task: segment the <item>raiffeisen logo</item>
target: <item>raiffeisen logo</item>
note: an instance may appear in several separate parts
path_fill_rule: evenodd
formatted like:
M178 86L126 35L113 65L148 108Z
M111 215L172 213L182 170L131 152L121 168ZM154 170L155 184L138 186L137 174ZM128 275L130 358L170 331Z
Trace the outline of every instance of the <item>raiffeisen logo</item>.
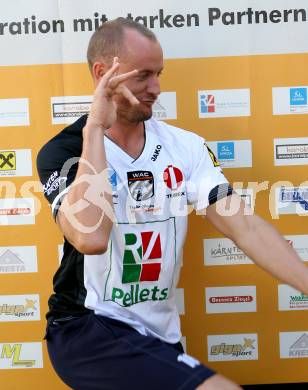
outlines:
M0 154L0 170L16 170L16 152L14 151L2 151Z
M130 306L137 303L152 300L165 300L168 296L168 288L161 289L157 286L150 285L150 288L146 288L142 289L139 283L155 281L159 280L161 269L161 262L162 254L160 234L161 233L151 231L147 232L141 232L140 234L130 233L125 234L125 248L123 258L123 263L122 284L135 283L130 286L130 291L126 293L123 289L114 287L112 290L112 300L117 303L124 306Z

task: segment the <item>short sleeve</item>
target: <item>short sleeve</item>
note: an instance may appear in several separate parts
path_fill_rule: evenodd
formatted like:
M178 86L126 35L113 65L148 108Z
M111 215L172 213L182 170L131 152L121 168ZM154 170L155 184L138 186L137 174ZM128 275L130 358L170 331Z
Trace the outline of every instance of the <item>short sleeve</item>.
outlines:
M50 204L54 218L56 219L57 213L64 197L68 191L70 186L74 180L78 169L79 153L76 154L72 149L65 146L65 142L62 140L52 140L44 146L40 151L37 157L37 168L40 179L43 186L43 191L44 195Z
M202 138L198 136L195 143L192 145L192 149L190 152L192 156L192 164L186 185L188 198L188 203L193 205L196 210L200 210L204 209L218 200L232 194L232 188L222 171L221 167L214 154L210 149Z

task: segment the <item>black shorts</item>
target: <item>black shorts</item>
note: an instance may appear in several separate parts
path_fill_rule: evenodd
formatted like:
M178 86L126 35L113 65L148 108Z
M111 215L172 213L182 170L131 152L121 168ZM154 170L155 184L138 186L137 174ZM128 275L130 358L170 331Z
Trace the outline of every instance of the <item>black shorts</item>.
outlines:
M75 390L122 390L126 389L143 390L172 389L192 390L214 374L213 370L208 369L193 358L185 354L180 344L169 344L150 336L143 336L126 324L112 319L92 314L89 314L81 317L51 321L48 326L46 336L48 351L53 367L62 380L69 386Z

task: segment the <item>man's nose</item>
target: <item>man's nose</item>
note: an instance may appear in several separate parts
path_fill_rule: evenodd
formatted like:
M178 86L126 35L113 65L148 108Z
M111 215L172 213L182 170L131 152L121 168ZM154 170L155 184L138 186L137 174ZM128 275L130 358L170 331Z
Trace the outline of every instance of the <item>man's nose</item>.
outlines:
M158 96L160 93L161 92L160 87L160 82L158 76L154 75L156 76L151 77L148 84L148 89L147 87L148 92L154 95Z

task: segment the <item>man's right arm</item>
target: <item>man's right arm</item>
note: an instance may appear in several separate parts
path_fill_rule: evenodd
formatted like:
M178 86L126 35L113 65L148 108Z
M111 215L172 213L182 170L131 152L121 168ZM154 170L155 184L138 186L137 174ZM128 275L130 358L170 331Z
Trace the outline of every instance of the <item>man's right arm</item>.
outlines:
M83 130L83 141L82 152L76 176L67 194L64 198L58 212L56 220L63 234L70 243L80 252L86 254L97 254L105 252L107 248L110 233L112 226L110 211L112 212L112 198L110 184L108 180L106 159L104 145L104 130L87 122Z
M107 249L110 233L114 219L111 185L108 178L106 156L104 146L104 132L111 127L116 120L116 104L113 97L120 94L127 99L131 105L140 103L126 87L124 83L127 79L136 75L137 70L117 75L119 64L115 57L112 67L99 79L94 95L90 113L83 131L83 138L82 153L79 162L76 177L62 203L57 216L57 221L66 239L80 252L86 254L97 254L104 253Z

